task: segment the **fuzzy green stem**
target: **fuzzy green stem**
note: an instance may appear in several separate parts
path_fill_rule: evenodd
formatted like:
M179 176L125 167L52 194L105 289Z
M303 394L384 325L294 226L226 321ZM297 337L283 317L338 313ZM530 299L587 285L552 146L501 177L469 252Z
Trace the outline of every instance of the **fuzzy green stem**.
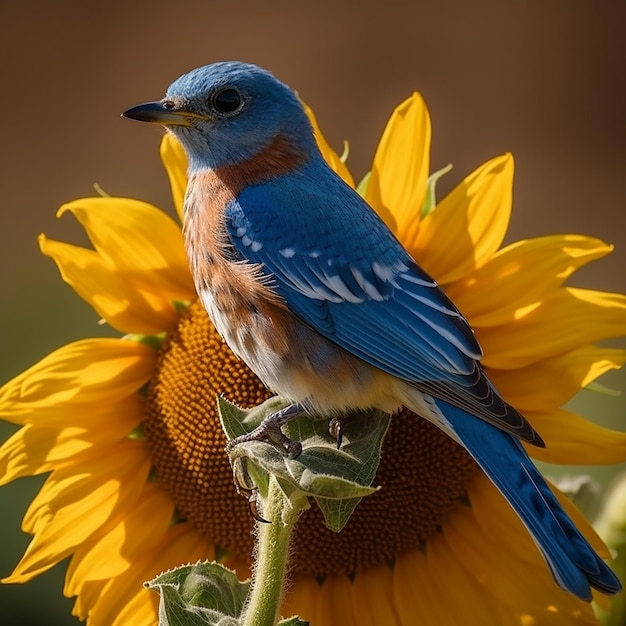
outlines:
M285 523L284 507L289 505L274 477L270 476L267 498L264 499L263 515L272 523L258 523L256 541L255 566L251 586L246 605L241 618L241 626L275 626L282 598L289 557L289 540L296 521Z

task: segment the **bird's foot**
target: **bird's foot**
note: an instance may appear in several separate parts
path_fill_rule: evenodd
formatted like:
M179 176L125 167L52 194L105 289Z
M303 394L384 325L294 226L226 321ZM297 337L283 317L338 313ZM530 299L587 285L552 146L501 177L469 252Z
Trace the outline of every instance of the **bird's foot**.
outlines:
M248 472L245 458L237 458L233 463L233 480L238 493L247 499L252 517L258 522L267 523L272 523L262 517L259 508L260 495L258 489Z
M343 436L343 425L345 418L341 417L333 417L329 422L328 429L329 433L335 440L338 451L341 447Z
M281 427L305 411L300 405L296 403L288 406L280 410L265 417L259 426L250 432L235 438L228 442L226 448L226 452L232 450L236 445L251 441L268 441L277 445L285 451L289 458L294 459L298 457L302 451L302 446L300 442L293 441L282 432Z

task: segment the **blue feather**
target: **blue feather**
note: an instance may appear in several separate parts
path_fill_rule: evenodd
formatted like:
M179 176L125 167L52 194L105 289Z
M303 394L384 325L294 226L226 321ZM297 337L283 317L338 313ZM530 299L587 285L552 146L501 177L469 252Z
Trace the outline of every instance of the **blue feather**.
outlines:
M387 227L358 194L334 174L320 157L313 157L309 164L290 174L245 188L226 210L226 224L230 238L242 258L261 265L275 290L305 323L346 351L382 370L528 440L542 445L541 439L520 414L502 400L485 376L478 362L482 352L468 323L431 277L418 266Z
M590 586L608 594L615 594L620 590L621 584L615 575L593 549L568 516L517 439L506 433L480 420L451 404L435 399L436 404L464 446L517 513L533 538L559 585L582 599L591 600Z
M227 226L233 243L243 256L253 262L262 263L267 273L275 278L277 290L291 308L309 323L315 324L316 310L321 300L329 307L336 327L345 324L342 315L359 314L372 325L374 334L381 334L390 317L396 322L397 352L387 364L379 363L374 353L372 359L409 381L418 376L411 368L415 360L416 339L423 339L429 347L423 357L433 363L433 371L450 369L462 373L473 372L473 364L482 354L471 330L458 311L432 279L424 274L385 225L357 194L328 171L321 159L295 174L245 189L227 209ZM254 251L238 232L262 245ZM319 177L326 182L321 189L309 182ZM276 207L286 200L290 210L277 212ZM342 345L341 328L336 328L338 335L330 338ZM363 346L356 346L367 350L367 337L363 337ZM332 207L328 202L328 196L333 198ZM336 319L335 311L343 312Z

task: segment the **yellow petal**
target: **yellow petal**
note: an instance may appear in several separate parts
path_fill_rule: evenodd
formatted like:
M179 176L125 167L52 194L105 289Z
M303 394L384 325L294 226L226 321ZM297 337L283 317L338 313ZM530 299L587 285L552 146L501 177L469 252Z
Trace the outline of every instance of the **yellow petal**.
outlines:
M348 600L352 583L347 576L330 576L320 584L314 578L303 576L295 579L281 606L281 615L286 616L297 615L311 624L319 626L332 626L337 623L346 626L355 626L359 624L353 611L352 605Z
M213 551L208 540L197 532L188 524L180 524L170 528L161 544L122 575L114 578L106 585L91 611L94 624L100 624L110 626L153 626L156 622L156 608L159 596L154 592L143 588L143 583L153 578L164 571L171 569L183 563L191 563L213 557Z
M519 241L500 250L484 265L463 279L447 285L446 292L467 318L473 327L498 325L518 319L525 312L532 310L531 305L537 304L546 296L562 285L573 272L587 263L600 258L611 252L614 248L597 239L575 235L555 235Z
M92 448L93 444L80 438L86 433L84 429L72 427L61 429L63 430L42 428L31 425L26 425L7 439L0 448L0 485L6 484L20 477L39 474L52 470L61 460L77 456Z
M125 572L146 554L153 554L162 542L171 525L174 508L174 502L161 486L155 483L146 484L136 505L120 520L97 540L80 545L73 556L67 571L64 592L68 597L79 594L84 584L89 581L110 579Z
M135 422L119 422L117 414L110 412L111 424L107 424L100 428L86 428L71 426L60 428L51 428L28 424L12 435L0 448L0 485L8 483L20 477L39 474L77 462L93 451L121 440L140 422L141 416L137 414ZM82 412L90 414L83 407Z
M520 320L496 327L477 329L477 335L485 354L482 361L485 366L500 369L512 369L521 368L582 346L626 334L626 295L574 288L561 288L558 292Z
M36 423L45 425L49 416L58 423L60 413L67 407L76 406L87 412L101 404L107 407L141 389L153 373L156 356L155 352L146 346L137 342L115 339L98 338L78 341L64 346L47 356L0 388L0 409L5 420L15 423Z
M626 461L626 433L620 432L605 428L587 420L576 414L562 409L558 409L548 412L527 412L526 416L546 442L546 448L538 448L534 446L528 446L527 451L534 457L542 461L559 464L594 465L604 465L622 463Z
M425 625L436 625L453 624L457 603L450 602L450 593L456 596L456 590L447 589L443 592L429 570L429 561L426 555L416 551L408 551L396 560L394 567L394 592L400 623L418 626ZM445 580L440 582L445 585Z
M71 614L81 621L86 621L91 611L91 608L102 594L102 592L108 581L91 581L84 584L80 594L76 598ZM88 626L101 626L101 625L90 620ZM152 624L156 623L155 618ZM68 596L69 594L64 594Z
M333 150L325 138L319 126L313 111L309 106L302 102L303 107L313 128L318 147L324 158L330 167L349 185L354 188L354 180L349 170L338 154Z
M473 573L488 593L493 595L495 600L513 608L520 614L526 615L536 620L536 624L563 625L570 623L571 617L593 620L593 613L589 605L559 588L553 580L543 558L519 519L501 495L499 500L493 498L490 510L479 510L474 495L478 490L496 490L489 482L481 476L468 492L472 507L458 507L451 515L444 528L444 537L461 565ZM520 546L525 547L526 557L520 558L518 554ZM497 531L508 525L509 529L501 535ZM511 537L519 545L512 547L510 542ZM482 524L478 522L477 515L481 516Z
M39 430L50 433L46 443L46 434L37 434L36 438L41 440L44 445L40 448L34 445L35 440L31 434L20 437L22 445L33 469L36 465L37 460L43 460L44 453L46 461L60 462L64 459L61 451L66 448L56 445L62 440L53 435L67 429L68 435L74 429L78 439L84 442L113 441L126 437L145 417L145 398L139 393L133 393L116 402L106 402L88 407L80 402L55 404L38 408L26 417L21 423L31 423ZM15 435L17 447L19 430ZM56 441L55 446L50 445ZM15 452L19 453L16 446Z
M603 348L592 346L585 346L538 362L526 367L512 370L489 369L489 377L503 397L514 406L522 411L548 411L556 409L572 398L580 390L609 370L620 368L626 361L626 350Z
M103 530L133 507L146 481L150 467L150 459L144 442L134 441L124 441L113 446L99 450L102 456L85 460L80 467L74 466L58 469L51 475L31 504L23 519L23 530L35 535L12 575L3 582L25 582L46 570L65 558L78 546Z
M431 123L427 107L421 95L413 92L412 96L396 107L385 128L374 156L370 178L365 195L366 200L406 246L409 242L413 242L417 231L421 211L425 198L430 163L429 159L431 136Z
M349 595L352 584L346 575L339 577L334 577L328 580L328 594L330 597L330 607L317 606L321 614L318 613L318 622L311 622L322 626L333 626L336 624L346 624L346 626L360 626L359 623L350 603L346 602L346 599ZM319 619L322 615L325 619ZM297 614L297 609L296 612L290 614Z
M23 518L22 527L24 531L36 535L43 528L47 531L48 517L54 517L54 512L64 508L83 507L82 499L90 497L90 486L110 483L103 493L117 489L124 495L133 494L133 500L140 492L146 480L149 463L149 450L145 441L127 439L105 448L100 448L79 463L71 466L58 468L47 479L31 503ZM122 482L127 476L132 476L132 480ZM35 543L40 543L40 537L35 537ZM58 517L63 518L67 513L63 513Z
M513 611L501 602L497 602L481 585L479 581L481 572L472 568L463 567L459 560L459 555L453 551L444 537L435 537L427 544L426 555L433 584L439 588L439 594L448 613L447 623L454 624L467 623L467 616L471 616L471 623L482 626L498 626L515 623ZM444 601L451 589L463 599L463 603L452 603Z
M172 134L168 132L164 135L160 145L160 155L168 176L170 184L174 206L177 214L181 222L183 221L183 210L184 200L187 184L187 158L182 145Z
M387 626L403 626L398 619L393 593L393 572L387 564L377 565L357 574L351 587L349 597L352 604L352 611L359 626L379 626L383 624Z
M159 294L162 298L184 300L192 298L195 293L184 249L183 235L179 226L166 214L148 203L128 198L92 197L78 200L65 204L58 211L58 217L67 212L72 213L84 228L96 250L108 266L145 291Z
M404 245L422 267L443 285L461 280L487 263L500 247L508 227L512 205L512 191L514 164L511 154L506 154L490 160L469 175L442 200L438 203L436 208L422 221L416 240L403 240Z
M113 269L105 263L97 252L69 244L48 239L41 234L39 241L42 252L55 261L64 280L111 326L124 333L156 334L163 331L173 329L178 318L175 307L170 299L158 294L141 291L132 281L132 277Z

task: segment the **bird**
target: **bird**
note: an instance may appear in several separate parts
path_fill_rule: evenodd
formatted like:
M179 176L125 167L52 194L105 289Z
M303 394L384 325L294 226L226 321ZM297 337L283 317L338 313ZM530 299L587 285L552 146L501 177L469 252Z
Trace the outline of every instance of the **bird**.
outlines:
M197 293L219 334L269 389L288 399L291 404L267 419L252 437L275 439L294 458L301 452L301 445L288 439L279 427L299 413L328 417L339 437L342 414L373 408L392 414L403 407L432 422L466 450L516 512L538 548L558 586L589 602L592 588L611 596L622 589L618 578L577 529L520 443L546 445L525 417L500 396L481 365L482 350L469 323L432 277L424 272L372 208L327 165L316 144L312 126L296 93L263 67L237 61L223 61L196 68L173 81L162 99L134 106L121 114L128 118L162 125L180 141L188 158L188 184L184 204L184 240Z

